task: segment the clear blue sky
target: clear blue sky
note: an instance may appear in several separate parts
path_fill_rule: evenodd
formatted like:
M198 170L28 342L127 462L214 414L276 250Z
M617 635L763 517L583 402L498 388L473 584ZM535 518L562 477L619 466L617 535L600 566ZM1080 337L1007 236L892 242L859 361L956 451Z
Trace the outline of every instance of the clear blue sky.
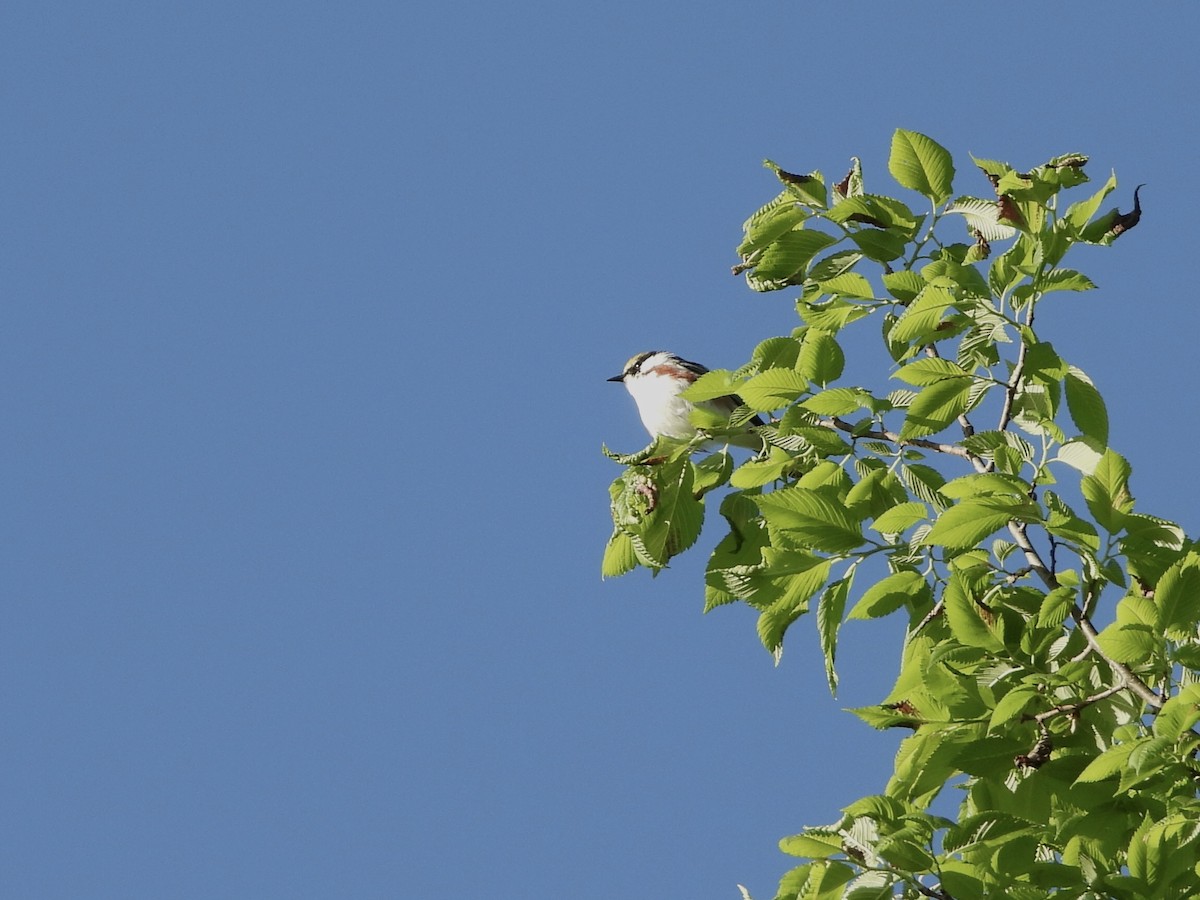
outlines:
M767 899L790 863L774 842L882 785L899 735L875 733L840 709L876 701L891 682L897 652L887 627L843 629L843 693L830 699L810 622L801 623L775 669L744 606L701 616L703 549L659 577L598 578L614 465L599 455L601 442L629 452L645 443L630 397L606 380L631 353L662 346L716 367L743 363L757 340L794 327L790 295L753 295L729 272L743 219L778 188L760 160L840 175L856 154L880 191L891 132L899 126L929 133L960 158L959 192L983 192L965 153L1034 165L1059 152L1089 152L1095 180L1118 170L1120 203L1143 181L1144 222L1111 250L1078 260L1102 290L1070 298L1040 321L1062 355L1090 373L1109 400L1114 445L1132 460L1141 508L1196 528L1192 448L1198 444L1194 212L1197 188L1195 8L1130 4L556 3L10 2L0 16L0 101L3 105L2 550L0 641L0 893L9 897L737 898L736 882Z

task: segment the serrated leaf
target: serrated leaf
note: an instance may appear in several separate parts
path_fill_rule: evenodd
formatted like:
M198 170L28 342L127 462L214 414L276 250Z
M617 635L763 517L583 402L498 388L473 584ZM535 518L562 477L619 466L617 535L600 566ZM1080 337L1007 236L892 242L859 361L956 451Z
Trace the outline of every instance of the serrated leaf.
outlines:
M832 695L836 696L838 681L835 665L838 634L848 595L853 582L854 570L852 567L845 577L828 586L822 595L817 607L817 624L829 688Z
M888 263L903 256L909 242L908 234L875 229L864 229L850 233L850 238L863 255L875 261L882 263Z
M734 375L730 370L722 369L715 369L704 373L683 391L682 395L685 399L695 402L710 400L736 394L740 386L742 380Z
M824 293L859 299L873 299L874 292L870 284L864 276L855 272L846 272L820 282L819 287Z
M789 198L784 197L782 202L774 202L761 210L744 224L745 238L736 251L744 259L757 250L767 246L784 234L791 231L804 222L810 215L809 211L797 204Z
M1091 475L1102 458L1105 450L1105 445L1097 442L1093 439L1087 437L1080 439L1074 439L1063 444L1059 449L1054 461L1063 462L1085 475Z
M869 308L865 306L838 299L834 299L821 303L797 302L797 312L809 326L831 332L836 332L850 323L871 314Z
M808 273L808 281L819 283L851 270L862 258L862 254L854 250L848 250L844 249L833 253L812 264Z
M953 635L961 643L967 646L980 648L992 652L1003 651L1003 644L983 619L984 612L971 596L964 583L962 577L956 574L952 576L948 585L943 593L946 617Z
M865 194L837 202L825 215L829 220L838 224L844 224L848 222L859 222L872 225L881 229L894 230L910 237L916 232L923 217L916 217L906 204L896 198L870 194Z
M916 523L928 518L928 509L924 503L913 501L898 504L875 518L870 528L882 534L900 534Z
M859 388L844 387L827 389L805 399L800 405L804 408L819 415L841 416L862 408L869 408L872 400L870 394Z
M760 615L756 626L761 641L768 651L776 652L781 648L785 632L790 625L808 610L809 601L827 581L831 565L831 560L818 558L799 551L776 552L767 547L763 552L766 567L762 576L771 581L781 594Z
M952 499L963 499L975 496L994 494L1004 494L1018 496L1027 496L1032 489L1031 485L1019 478L1009 475L994 473L976 473L956 478L944 485L940 490L943 495Z
M927 286L924 280L917 272L907 269L894 272L887 272L881 277L887 292L902 303L908 304Z
M845 365L845 354L831 333L822 330L810 328L804 335L795 369L808 381L823 387L839 378Z
M907 603L915 604L922 597L928 597L931 592L928 584L923 576L914 571L903 571L885 577L870 587L853 607L847 618L861 620L881 618L901 608Z
M803 375L793 369L770 369L753 377L739 386L738 393L750 408L760 412L774 410L790 404L808 390L808 382Z
M1159 580L1154 593L1158 627L1176 639L1185 639L1196 634L1196 624L1200 622L1200 561L1193 553L1170 566Z
M959 378L970 377L970 373L953 361L937 357L927 357L912 362L900 368L892 377L916 386L927 386L951 378Z
M1035 288L1043 293L1062 290L1077 291L1093 290L1097 286L1084 275L1074 270L1062 269L1055 269L1044 274L1035 284Z
M754 498L770 527L788 532L789 536L807 546L831 552L844 552L862 545L864 538L859 523L851 518L847 510L822 493L797 485Z
M945 208L946 213L963 214L969 234L990 242L1010 238L1016 233L1016 229L1009 225L1002 223L999 218L1000 208L997 201L971 197L959 197Z
M917 396L909 407L900 434L901 439L924 437L942 431L968 409L972 382L968 378L949 379L926 386Z
M823 232L803 229L790 231L781 235L765 248L753 269L754 276L762 283L781 287L790 282L802 280L802 271L816 254L837 240Z
M1056 628L1064 623L1074 605L1076 596L1076 589L1072 587L1060 587L1048 592L1038 610L1037 625L1043 627Z
M926 544L956 548L967 548L976 546L985 538L1004 527L1012 520L1032 522L1041 520L1041 511L1037 504L1031 501L1005 496L992 495L964 500L951 507L941 514L924 540Z
M1162 641L1149 625L1113 623L1101 631L1096 640L1105 654L1115 661L1131 665L1143 662L1162 646Z
M1093 759L1076 778L1076 783L1089 783L1101 781L1119 774L1127 767L1129 757L1139 742L1135 741L1127 743L1119 744L1109 748Z
M1124 515L1133 509L1133 501L1127 486L1130 469L1128 462L1113 450L1109 449L1103 455L1092 473L1081 478L1080 488L1093 518L1110 533L1120 531L1123 526Z
M765 460L750 460L744 463L735 470L731 476L730 481L731 486L740 490L746 490L772 483L781 477L784 471L792 467L794 461L785 454L778 458L773 457Z
M833 856L839 856L844 853L841 836L834 832L823 832L814 829L804 833L790 836L783 838L779 841L779 849L786 854L794 856L815 859L823 859Z
M1179 693L1168 699L1155 717L1153 731L1156 736L1177 739L1189 732L1200 720L1200 684L1193 683L1180 689Z
M1068 369L1064 384L1068 408L1072 419L1083 435L1093 440L1098 446L1106 446L1108 441L1109 423L1106 407L1102 397L1086 374L1073 366Z
M1111 174L1104 186L1087 200L1078 202L1071 205L1066 212L1064 219L1077 231L1081 230L1092 218L1109 193L1116 188L1117 184L1115 174Z
M953 295L943 287L932 285L927 285L897 320L888 334L888 340L904 343L926 339L934 333L948 311L952 309L956 301Z
M950 505L948 501L940 492L940 488L946 483L944 478L936 469L922 464L913 464L902 467L901 476L906 486L911 493L932 506L940 512Z
M893 137L888 166L889 172L904 187L918 192L928 197L936 204L942 204L951 194L954 171L951 155L939 144L923 134L898 128Z
M615 530L606 546L602 562L602 577L617 577L627 573L636 568L638 560L631 537L621 530Z
M1018 685L1002 697L997 703L992 713L989 723L989 731L1008 723L1022 714L1025 710L1040 694L1038 687L1033 685Z

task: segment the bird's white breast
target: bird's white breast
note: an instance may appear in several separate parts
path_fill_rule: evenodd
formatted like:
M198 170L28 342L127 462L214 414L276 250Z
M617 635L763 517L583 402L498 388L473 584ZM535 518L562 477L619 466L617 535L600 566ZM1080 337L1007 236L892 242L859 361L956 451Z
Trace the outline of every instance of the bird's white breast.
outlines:
M678 395L689 386L690 382L663 375L648 374L626 380L626 387L635 400L643 424L652 435L663 435L674 438L687 439L693 436L696 430L689 420L693 405Z

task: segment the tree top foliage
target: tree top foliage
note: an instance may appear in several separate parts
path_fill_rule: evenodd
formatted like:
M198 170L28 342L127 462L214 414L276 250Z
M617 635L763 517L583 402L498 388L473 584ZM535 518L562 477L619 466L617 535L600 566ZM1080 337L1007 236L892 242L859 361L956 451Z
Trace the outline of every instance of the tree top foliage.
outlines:
M684 395L694 402L735 394L742 404L727 422L697 408L693 441L658 439L637 455L607 454L623 468L610 489L614 528L601 565L607 577L644 567L656 573L694 544L704 522L707 497L719 488L722 536L706 566L705 610L740 601L756 609L758 634L767 650L779 655L789 628L812 609L832 691L840 627L845 620L901 616L906 624L896 685L877 704L852 711L870 727L903 731L893 770L877 794L848 802L839 821L783 839L781 848L804 861L782 878L778 898L1126 898L1199 897L1200 781L1200 553L1178 525L1135 508L1129 463L1110 445L1107 406L1091 377L1062 357L1035 325L1038 309L1095 287L1085 274L1063 263L1077 244L1106 246L1137 225L1142 211L1136 190L1126 211L1106 204L1118 181L1088 188L1087 156L1071 152L1024 171L997 160L970 158L982 196L956 194L952 154L926 135L898 129L893 137L887 170L909 200L870 191L858 160L833 184L818 171L793 174L768 161L782 190L746 220L735 269L755 292L789 291L799 318L791 333L762 340L744 367L706 373ZM844 384L844 333L873 327L893 363L881 387ZM707 442L751 427L764 451L739 463L727 451L701 452ZM930 806L950 785L962 792L956 818L936 815Z

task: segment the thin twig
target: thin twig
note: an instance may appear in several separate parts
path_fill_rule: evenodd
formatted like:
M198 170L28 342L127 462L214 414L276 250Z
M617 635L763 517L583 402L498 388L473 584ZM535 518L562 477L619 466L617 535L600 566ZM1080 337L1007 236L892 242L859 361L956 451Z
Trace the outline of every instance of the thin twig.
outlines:
M1012 418L1012 411L1023 374L1028 346L1027 341L1021 340L1019 346L1017 360L1005 390L1004 400L998 425L997 430L1002 431L1006 429ZM1035 303L1031 297L1025 323L1026 327L1031 328L1033 324Z
M944 608L944 599L939 599L932 608L915 627L910 634L910 639L920 633L930 622L941 614Z
M1126 689L1126 684L1119 683L1077 702L1059 705L1035 715L1022 717L1028 721L1034 721L1040 724L1062 715L1075 714L1088 706L1107 698Z
M900 445L914 446L966 459L972 462L978 458L968 450L957 445L937 442L919 438L902 439L898 433L881 429L862 432L856 430L854 426L837 417L822 419L818 423L827 428L843 431L856 437L888 441Z

